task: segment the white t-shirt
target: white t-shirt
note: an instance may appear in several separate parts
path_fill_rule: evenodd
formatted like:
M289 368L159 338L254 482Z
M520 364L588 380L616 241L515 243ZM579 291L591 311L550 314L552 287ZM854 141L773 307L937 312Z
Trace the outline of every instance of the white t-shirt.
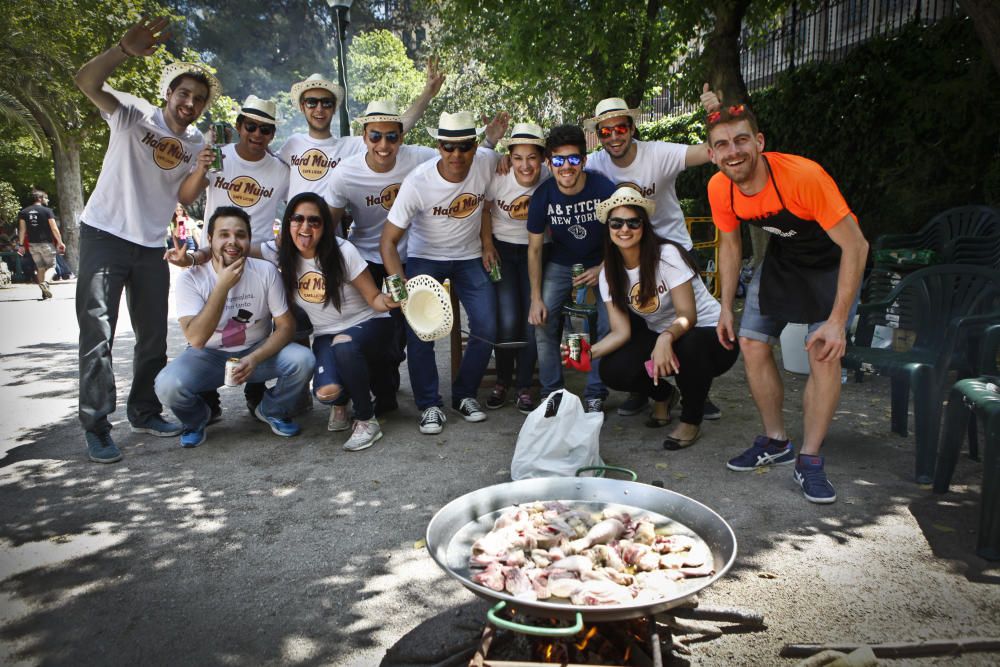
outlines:
M203 144L203 137L193 124L187 127L183 136L175 135L166 125L161 108L128 94L112 91L120 104L112 114L101 114L110 127L110 138L96 186L89 199L82 215L82 221L86 224L138 245L156 247L163 246L164 229L169 223L177 202L179 189Z
M224 308L214 332L204 346L210 349L217 349L229 352L239 352L249 348L270 335L272 331L272 317L279 317L288 311L286 296L277 268L268 262L248 257L241 280L229 291ZM206 263L192 268L182 273L175 292L177 318L194 317L200 313L217 283L217 276L213 263Z
M343 159L352 155L365 152L366 148L362 137L331 137L324 139L313 139L306 133L297 133L288 138L279 151L279 155L290 167L288 194L289 199L302 192L310 192L321 193L325 191L326 180Z
M677 177L685 168L687 145L656 141L651 142L635 141L637 152L632 164L624 168L615 165L607 151L601 150L588 155L587 168L603 174L619 187L628 185L640 192L643 196L656 202L655 212L651 218L652 225L659 236L678 243L688 250L693 246L677 196L675 182Z
M273 226L275 218L280 218L279 209L283 213L287 195L289 167L277 158L269 154L259 161L246 161L236 153L236 143L223 146L223 169L220 173L210 171L206 174L209 184L207 188L205 214L207 220L219 206L236 206L246 211L251 217L252 241L261 242L274 237Z
M628 293L630 309L645 320L649 329L654 332L663 333L677 317L670 294L670 289L689 281L692 285L696 304L697 327L713 327L717 325L721 311L720 304L708 291L700 277L685 263L678 249L670 244L662 244L656 279L657 293L652 302L642 307L637 307L640 277L638 268L625 270L629 281ZM603 268L598 279L602 299L606 302L611 301L605 270Z
M528 188L517 183L513 168L506 175L494 174L487 189L487 199L490 203L490 210L493 236L500 241L522 245L528 245L527 217L530 198L539 185L551 176L548 168L543 166L538 181ZM549 242L550 238L546 236L545 241Z
M461 183L451 183L439 174L437 167L440 158L425 162L416 167L404 180L388 216L388 222L400 228L410 230L408 245L408 256L441 261L474 259L483 256L480 234L483 205L486 198L486 190L500 157L494 150L481 147L477 151L467 176Z
M377 173L368 166L365 152L345 159L326 181L326 189L320 193L332 207L343 209L349 206L354 220L348 237L366 261L381 264L380 241L383 227L404 178L420 164L437 156L437 151L429 147L402 145L398 151L395 165L389 172ZM401 261L405 262L407 246L405 234L397 246Z
M315 260L299 257L297 265L297 289L294 300L307 314L313 327L314 335L335 334L375 317L388 317L389 313L380 313L372 309L362 294L350 282L369 269L367 264L352 243L338 237L338 245L344 261L345 281L341 289L341 306L339 312L332 303L326 301L326 290L324 277Z

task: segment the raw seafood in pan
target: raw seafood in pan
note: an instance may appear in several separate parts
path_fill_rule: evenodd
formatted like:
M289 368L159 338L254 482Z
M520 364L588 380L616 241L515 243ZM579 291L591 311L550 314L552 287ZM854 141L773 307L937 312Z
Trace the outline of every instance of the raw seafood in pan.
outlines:
M619 506L610 506L597 513L584 512L557 500L517 505L502 512L494 522L493 529L473 543L469 562L473 581L488 588L527 600L564 599L576 605L626 604L637 601L650 602L677 594L681 579L714 575L712 554L703 541L684 534L660 535L652 519L639 511L634 515Z

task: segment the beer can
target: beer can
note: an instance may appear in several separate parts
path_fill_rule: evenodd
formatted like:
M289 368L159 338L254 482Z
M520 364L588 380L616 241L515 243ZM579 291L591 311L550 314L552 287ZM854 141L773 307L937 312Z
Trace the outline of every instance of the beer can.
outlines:
M577 263L572 265L571 269L571 273L573 280L581 275L582 275L585 270L584 264Z
M586 287L576 287L574 286L571 292L570 299L573 304L580 305L586 302ZM584 273L585 269L584 264L577 263L571 266L571 274L573 279L575 279Z
M232 387L239 386L240 383L235 380L234 374L238 365L240 362L240 358L236 357L232 357L227 359L225 368L224 383L227 386Z
M212 147L215 156L209 168L211 172L218 172L222 171L224 157L222 151L222 146L216 145Z
M408 296L405 284L404 282L399 274L392 274L385 278L386 289L387 293L391 295L394 301L399 302L406 300Z
M501 281L502 277L501 268L499 260L496 260L492 265L489 275L490 280L495 283Z
M567 337L567 345L569 349L569 358L575 361L580 361L582 353L581 339L579 334L569 334Z
M212 141L216 145L223 145L227 143L226 136L226 130L227 124L221 121L217 121L212 124L214 140Z

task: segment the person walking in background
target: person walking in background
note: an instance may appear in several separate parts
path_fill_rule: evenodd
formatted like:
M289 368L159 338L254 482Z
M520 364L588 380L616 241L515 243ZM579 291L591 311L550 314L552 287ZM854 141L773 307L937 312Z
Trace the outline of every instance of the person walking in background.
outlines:
M18 253L24 255L26 243L36 269L36 281L41 291L43 301L53 297L45 277L46 270L54 266L56 255L65 253L65 247L60 234L54 213L48 206L48 195L42 190L33 190L31 194L33 203L18 213Z

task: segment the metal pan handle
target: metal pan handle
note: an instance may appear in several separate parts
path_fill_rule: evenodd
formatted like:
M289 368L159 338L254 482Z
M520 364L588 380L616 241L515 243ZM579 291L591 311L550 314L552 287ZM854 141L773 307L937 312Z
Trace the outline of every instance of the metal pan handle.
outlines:
M633 471L624 467L612 466L589 466L580 468L576 472L576 476L580 476L580 473L588 471L600 471L596 477L603 477L605 472L609 471L618 472L630 476L632 482L637 481L637 474Z
M500 601L487 612L487 617L489 621L498 627L523 634L545 637L567 637L576 635L583 630L583 621L581 612L576 612L575 624L569 627L557 628L548 628L525 625L501 618L497 614L506 607L506 601Z

